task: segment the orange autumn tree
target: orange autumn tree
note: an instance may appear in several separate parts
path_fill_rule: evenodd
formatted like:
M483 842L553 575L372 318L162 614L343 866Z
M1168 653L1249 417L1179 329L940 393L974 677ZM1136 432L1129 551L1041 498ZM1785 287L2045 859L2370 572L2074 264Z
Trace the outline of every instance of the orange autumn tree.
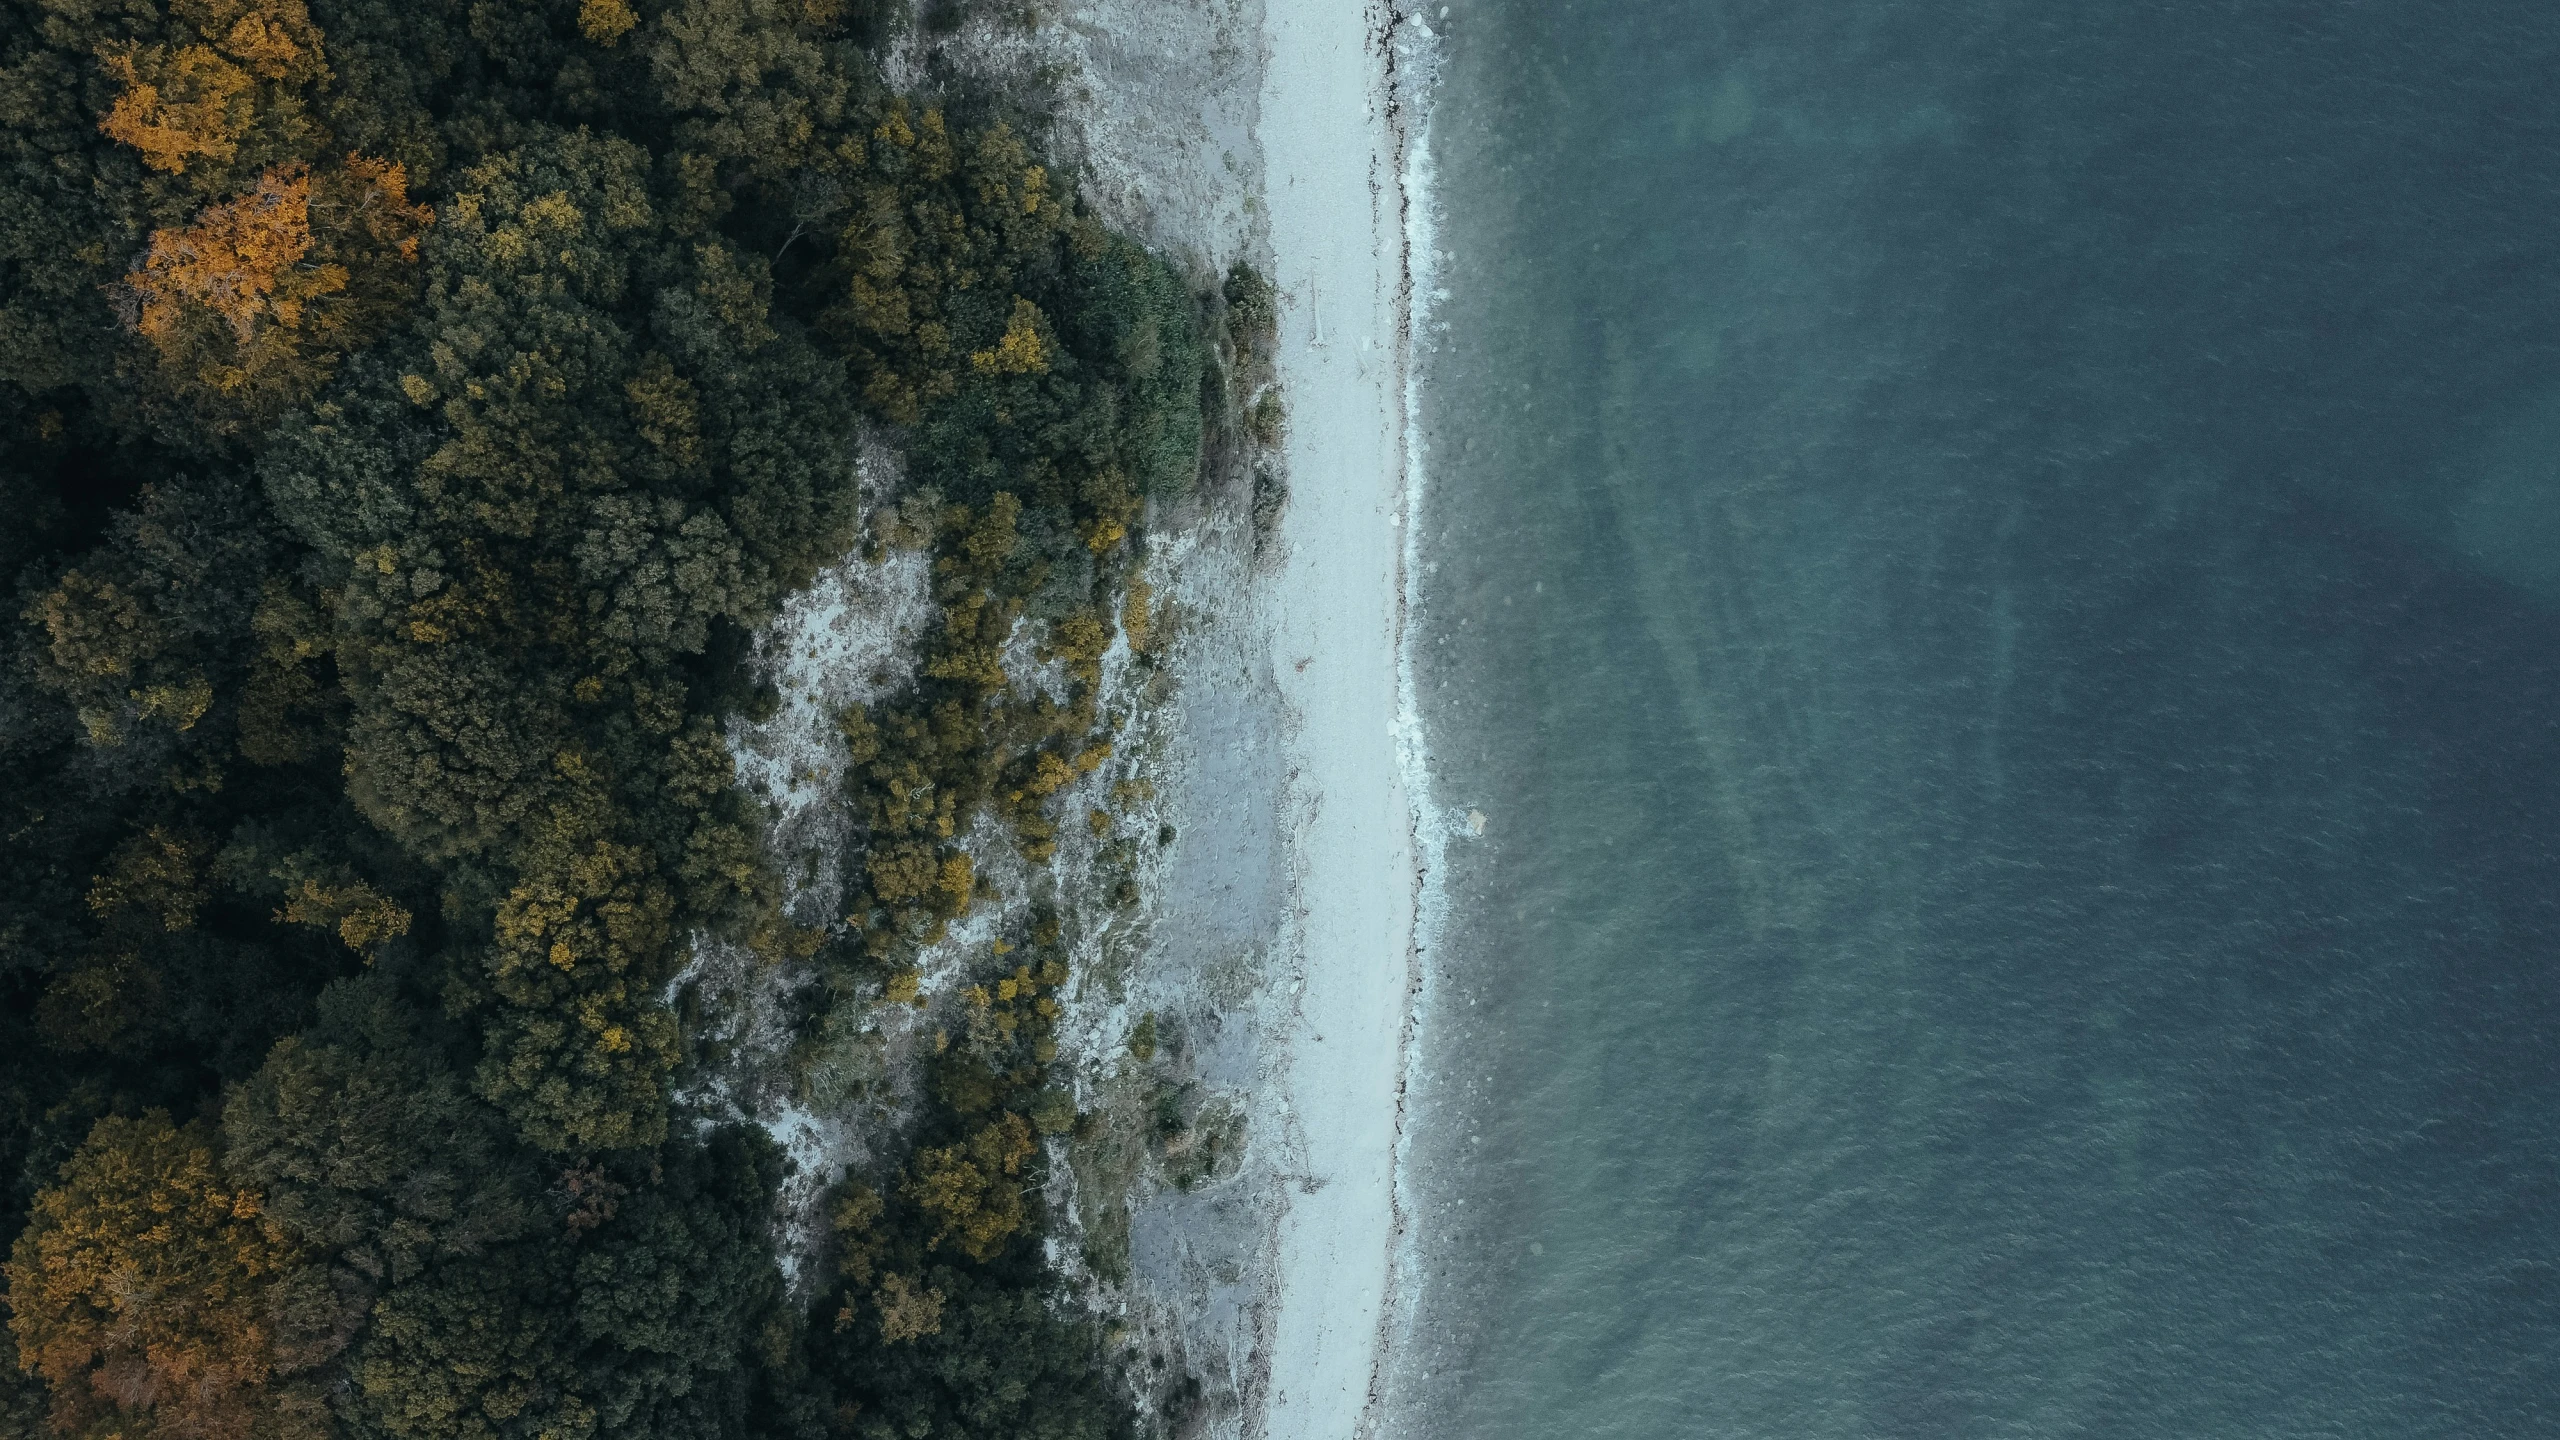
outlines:
M99 123L103 133L138 150L151 170L185 178L202 194L231 189L236 165L253 171L316 148L320 132L309 114L309 97L329 80L320 33L299 0L176 0L168 11L170 44L117 46L99 56L120 91Z
M233 158L252 115L251 77L211 49L201 45L110 54L103 63L123 89L99 128L113 138L139 150L150 167L171 174L183 174L189 161L205 158L224 163Z
M171 389L197 406L219 433L252 427L318 389L344 355L382 335L412 296L418 235L434 216L408 197L409 176L399 163L353 154L327 161L329 141L313 110L331 81L321 35L300 0L172 0L165 14L165 43L102 48L98 56L118 88L98 127L184 193L211 199L186 223L154 230L147 254L114 292L130 329L148 342Z
M203 209L188 226L157 231L142 263L124 282L130 325L155 349L167 378L180 392L229 402L226 408L252 419L264 417L318 388L345 353L376 338L399 313L412 288L419 232L434 219L431 210L408 199L406 174L399 164L351 154L342 163L315 170L296 160L266 170L247 195Z
M206 208L188 227L156 231L143 266L127 278L140 300L136 329L164 350L197 308L226 326L241 351L301 326L307 305L320 297L346 290L348 276L341 265L307 264L313 245L309 211L310 175L298 161L266 172L248 196Z
M49 1382L55 1427L67 1433L132 1433L127 1423L149 1417L143 1433L238 1437L317 1433L315 1417L267 1390L278 1364L277 1321L292 1310L289 1283L300 1275L299 1249L263 1219L261 1196L226 1183L219 1168L215 1127L202 1119L180 1128L156 1110L138 1119L104 1118L36 1203L6 1267L12 1330L22 1366Z

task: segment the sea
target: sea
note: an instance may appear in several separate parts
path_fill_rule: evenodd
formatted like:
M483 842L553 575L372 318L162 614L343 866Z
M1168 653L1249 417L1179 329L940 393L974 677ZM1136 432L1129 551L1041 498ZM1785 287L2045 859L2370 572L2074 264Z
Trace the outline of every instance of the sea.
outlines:
M1416 398L1422 466L1409 641L1439 843L1404 1177L1407 1235L1384 1430L1422 1440L1912 1437L2487 1437L2560 1435L2560 6L2541 0L1453 0L1424 10L1439 68L1423 137L1431 186Z

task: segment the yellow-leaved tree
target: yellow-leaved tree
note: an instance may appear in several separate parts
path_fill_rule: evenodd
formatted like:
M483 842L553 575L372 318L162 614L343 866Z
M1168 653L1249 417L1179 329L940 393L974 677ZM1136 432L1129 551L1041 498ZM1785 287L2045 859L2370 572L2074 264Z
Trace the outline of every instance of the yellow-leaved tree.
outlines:
M217 1131L207 1120L176 1127L164 1112L100 1120L50 1188L40 1191L6 1268L12 1331L23 1367L49 1383L55 1428L74 1434L142 1433L219 1437L315 1436L326 1433L317 1395L270 1386L281 1364L279 1328L292 1329L297 1288L312 1280L297 1246L264 1218L259 1194L227 1183L220 1170Z
M676 898L648 851L606 838L611 812L594 769L584 755L564 751L554 763L561 798L529 835L518 881L498 906L487 973L502 1005L490 1019L478 1083L481 1095L510 1112L528 1140L554 1151L629 1148L663 1140L667 1121L660 1083L677 1059L674 1018L650 996L663 983Z
M932 1244L952 1247L980 1262L992 1260L1029 1219L1023 1198L1022 1167L1038 1152L1031 1127L1021 1116L1006 1111L971 1134L961 1144L923 1149L916 1158L904 1191L935 1227Z

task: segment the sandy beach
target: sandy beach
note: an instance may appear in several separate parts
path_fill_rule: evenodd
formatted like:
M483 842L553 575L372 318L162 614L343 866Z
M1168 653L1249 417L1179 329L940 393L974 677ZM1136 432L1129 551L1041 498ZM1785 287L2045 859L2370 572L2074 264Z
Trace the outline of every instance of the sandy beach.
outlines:
M1397 1229L1394 1174L1418 895L1414 810L1398 765L1399 663L1406 491L1403 401L1405 263L1397 142L1374 13L1357 0L1275 0L1267 12L1261 144L1276 282L1284 296L1279 373L1289 399L1287 554L1266 595L1272 660L1290 716L1290 852L1296 983L1275 1066L1291 1149L1303 1165L1278 1220L1262 1433L1275 1437L1344 1437L1368 1431Z

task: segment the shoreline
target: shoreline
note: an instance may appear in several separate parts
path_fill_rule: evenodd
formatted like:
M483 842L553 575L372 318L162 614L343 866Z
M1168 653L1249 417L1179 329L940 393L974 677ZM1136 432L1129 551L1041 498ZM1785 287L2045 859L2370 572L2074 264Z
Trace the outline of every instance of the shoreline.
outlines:
M1429 961L1447 931L1447 846L1469 822L1441 804L1434 788L1428 730L1421 708L1414 629L1423 606L1423 519L1429 495L1428 443L1422 422L1422 360L1436 302L1441 295L1436 176L1431 149L1431 117L1441 59L1440 41L1423 9L1397 16L1385 42L1397 130L1400 239L1404 273L1399 337L1404 509L1396 661L1399 716L1398 763L1412 808L1417 876L1392 1178L1394 1220L1387 1301L1380 1320L1371 1408L1381 1426L1400 1399L1398 1365L1411 1351L1424 1297L1421 1237L1412 1222L1422 1209L1413 1154L1420 1081L1427 1075L1436 986ZM1481 836L1484 816L1472 811L1473 834Z
M1404 645L1409 557L1410 196L1393 63L1393 14L1357 0L1311 0L1265 12L1261 145L1274 281L1283 297L1277 368L1290 411L1285 453L1291 489L1279 572L1262 583L1271 660L1287 715L1291 987L1273 999L1275 1110L1291 1160L1272 1239L1266 1384L1255 1433L1273 1438L1373 1434L1404 1233L1398 1173L1424 883Z
M1155 816L1183 838L1153 862L1141 911L1080 947L1081 984L1067 1023L1084 1070L1079 1104L1102 1101L1139 1014L1160 1016L1182 1057L1166 1075L1242 1112L1244 1148L1235 1174L1186 1192L1155 1171L1092 1177L1094 1210L1073 1198L1088 1182L1070 1173L1052 1201L1094 1223L1124 1204L1130 1288L1098 1303L1154 1354L1172 1357L1209 1386L1202 1435L1342 1440L1379 1433L1388 1359L1409 1320L1411 1261L1400 1163L1430 887L1446 823L1434 824L1404 634L1415 569L1412 314L1429 252L1415 101L1429 86L1431 27L1379 0L1221 0L1170 15L1141 0L1067 0L1057 27L1033 35L980 21L948 50L966 72L1008 84L1063 64L1061 154L1107 219L1214 277L1239 258L1265 268L1280 300L1273 368L1289 419L1272 461L1289 494L1264 554L1234 496L1178 519L1155 580L1169 613L1189 616L1167 654L1176 682L1131 755L1163 790Z

